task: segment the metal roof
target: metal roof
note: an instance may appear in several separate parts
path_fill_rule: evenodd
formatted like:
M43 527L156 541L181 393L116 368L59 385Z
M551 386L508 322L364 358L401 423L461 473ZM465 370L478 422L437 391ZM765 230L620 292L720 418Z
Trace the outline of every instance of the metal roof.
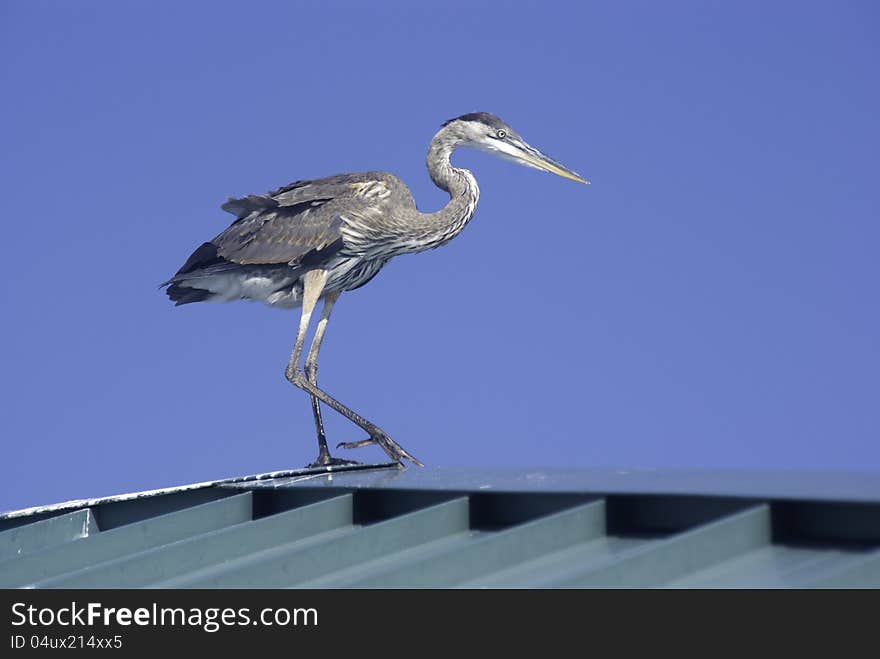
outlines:
M871 474L655 470L538 470L399 469L393 465L364 465L359 467L278 472L99 499L84 500L0 514L0 587L83 588L152 587L880 587L880 478Z

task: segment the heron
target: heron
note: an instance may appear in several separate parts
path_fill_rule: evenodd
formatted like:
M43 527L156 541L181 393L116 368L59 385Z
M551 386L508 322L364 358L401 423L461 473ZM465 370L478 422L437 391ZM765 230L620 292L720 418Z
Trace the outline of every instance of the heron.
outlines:
M277 308L301 308L294 344L285 371L286 380L309 395L318 443L318 457L309 467L328 467L358 463L330 455L321 412L321 402L366 431L365 440L337 443L337 448L353 449L377 444L394 463L424 465L378 426L328 394L318 383L318 358L331 313L341 294L360 288L372 280L391 258L441 247L459 235L474 215L481 191L471 171L451 165L451 156L458 147L471 147L581 183L590 181L533 147L502 119L487 112L472 112L444 122L429 144L426 167L434 184L449 194L449 202L437 212L420 213L409 189L398 177L382 171L342 174L319 179L297 181L267 193L229 199L220 207L236 217L229 228L196 249L172 278L161 285L176 306L205 301L255 300ZM312 316L319 300L324 302L304 364L300 364Z

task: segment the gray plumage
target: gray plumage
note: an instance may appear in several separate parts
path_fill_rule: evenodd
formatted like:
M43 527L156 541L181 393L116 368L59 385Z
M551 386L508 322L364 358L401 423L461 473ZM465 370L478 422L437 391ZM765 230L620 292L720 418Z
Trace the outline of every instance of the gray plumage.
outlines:
M221 208L237 216L236 221L222 233L200 247L169 282L168 295L179 304L187 304L188 289L198 289L202 300L225 301L248 298L262 301L272 306L295 307L301 303L302 291L301 275L307 270L321 267L333 273L324 292L357 288L375 275L390 255L384 258L374 249L360 246L356 238L369 230L363 225L389 216L409 206L415 211L414 203L405 185L393 176L378 171L359 174L348 174L308 181L299 181L266 194L228 200Z
M431 142L426 163L433 182L451 195L446 207L434 213L420 213L407 186L394 175L377 171L298 181L265 194L230 199L221 207L237 219L214 239L201 245L170 280L163 284L169 297L178 305L204 301L259 300L271 306L289 308L302 306L300 329L287 371L289 381L311 394L320 452L315 465L329 465L349 462L329 457L318 400L345 415L369 433L369 439L341 445L350 448L377 443L393 460L420 463L378 428L317 388L317 355L331 308L341 292L353 290L369 282L392 257L439 247L458 235L473 216L479 197L479 188L471 172L451 166L450 155L458 146L471 146L581 182L587 181L527 144L511 127L494 115L480 112L463 115L444 124ZM305 334L315 302L323 298L325 303L321 321L305 369L315 371L313 377L301 371L298 363Z

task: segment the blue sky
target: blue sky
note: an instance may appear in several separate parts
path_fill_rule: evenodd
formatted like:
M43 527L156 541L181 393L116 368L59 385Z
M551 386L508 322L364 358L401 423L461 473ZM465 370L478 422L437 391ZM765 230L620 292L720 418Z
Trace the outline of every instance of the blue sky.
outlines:
M409 184L423 211L446 203L423 168L427 144L442 120L477 109L499 114L535 145L593 180L589 188L473 152L460 152L454 162L474 171L483 192L475 219L457 239L440 250L396 259L366 287L342 297L327 333L320 377L327 390L363 413L428 465L678 467L880 471L880 281L878 13L875 3L759 2L309 3L45 2L6 1L0 7L0 176L3 182L3 321L0 336L3 463L0 510L300 466L316 456L308 399L282 378L298 315L250 303L173 307L156 286L176 270L194 248L226 227L231 218L218 208L227 196L262 192L296 179L375 169L391 170ZM360 430L328 412L330 442L360 440ZM353 457L378 461L384 454L369 447Z

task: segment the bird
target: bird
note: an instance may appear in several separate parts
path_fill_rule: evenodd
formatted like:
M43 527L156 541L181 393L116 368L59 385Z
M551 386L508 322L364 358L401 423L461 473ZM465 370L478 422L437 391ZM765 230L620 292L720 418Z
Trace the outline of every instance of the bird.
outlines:
M432 183L450 195L446 206L435 212L420 213L408 187L397 176L381 171L342 174L319 179L299 180L266 193L228 199L220 208L236 217L230 226L214 238L198 247L171 278L160 285L176 306L209 301L257 300L275 308L301 309L294 345L285 370L286 380L309 395L318 443L318 457L308 467L332 467L359 463L330 455L321 412L321 403L338 412L367 433L365 440L337 443L337 448L353 449L377 444L394 463L424 465L378 426L333 397L318 385L318 356L332 311L342 293L355 290L370 282L393 257L435 249L457 237L473 217L481 193L473 173L450 163L454 150L467 146L587 185L589 181L527 143L511 126L494 114L473 111L444 122L430 142L426 162ZM319 299L324 301L311 345L301 366L306 334Z

